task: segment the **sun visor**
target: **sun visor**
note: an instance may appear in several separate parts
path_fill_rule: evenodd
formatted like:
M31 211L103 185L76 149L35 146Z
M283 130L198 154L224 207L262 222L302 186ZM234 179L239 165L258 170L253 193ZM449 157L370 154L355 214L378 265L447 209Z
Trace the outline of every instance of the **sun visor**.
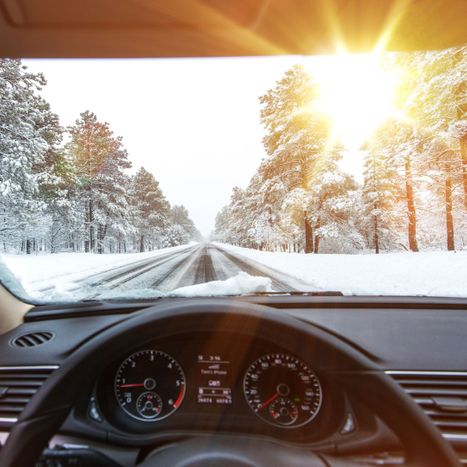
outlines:
M0 56L7 57L159 57L232 56L294 54L323 54L341 51L370 51L376 48L388 50L417 50L438 49L465 44L467 36L467 2L462 0L192 0L34 0L0 0Z

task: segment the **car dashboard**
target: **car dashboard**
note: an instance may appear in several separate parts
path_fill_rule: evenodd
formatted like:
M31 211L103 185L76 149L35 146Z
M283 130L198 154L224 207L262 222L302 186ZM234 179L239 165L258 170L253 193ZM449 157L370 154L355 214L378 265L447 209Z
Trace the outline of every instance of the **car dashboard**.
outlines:
M305 361L278 344L233 333L210 334L192 333L154 342L130 353L124 352L110 364L95 386L88 413L101 412L93 419L98 423L105 420L114 430L114 435L146 440L162 431L220 432L265 435L293 441L317 441L338 430L344 421L344 396L331 382L326 372L320 371L319 357L314 361Z
M366 397L355 397L341 386L329 360L312 341L290 343L286 336L281 340L272 340L242 332L183 331L166 329L163 336L135 345L122 341L109 358L105 355L102 365L104 369L96 379L84 373L73 383L79 386L80 396L64 424L52 441L51 446L66 451L70 447L90 447L120 465L133 465L154 449L170 440L208 436L213 433L271 440L321 452L348 456L372 464L396 462L403 457L397 438L388 427L361 402ZM467 387L467 372L461 350L467 337L465 304L453 299L443 305L432 300L421 305L402 300L380 301L381 306L375 307L375 300L302 297L250 297L241 299L271 306L301 322L311 323L363 353L382 369L418 403L463 457L467 447L467 412L453 411L436 403L439 397L461 398ZM54 306L40 307L28 314L24 324L0 338L2 365L0 369L0 386L9 388L9 393L0 398L0 425L4 438L44 380L83 344L146 308L145 304L104 304L83 304L77 307ZM20 347L14 344L20 336L48 333L52 338L38 344L30 337L30 344ZM26 389L26 394L14 394L15 388Z

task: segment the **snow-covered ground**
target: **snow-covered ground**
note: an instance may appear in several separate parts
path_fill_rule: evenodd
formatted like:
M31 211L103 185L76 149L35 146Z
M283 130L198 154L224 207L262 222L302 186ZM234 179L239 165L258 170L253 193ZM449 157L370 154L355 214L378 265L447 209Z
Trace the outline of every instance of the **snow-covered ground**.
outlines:
M11 272L21 283L25 290L33 294L37 290L55 286L59 283L71 283L82 280L93 274L101 273L142 260L158 257L169 252L181 252L190 247L189 244L180 246L142 253L108 254L73 253L64 253L33 255L0 254L0 259L4 262Z
M467 297L467 251L457 252L441 252L397 253L354 255L328 254L308 255L296 253L265 252L222 244L217 245L236 254L263 264L309 283L320 290L340 291L346 295L418 295Z
M258 251L222 244L192 244L152 252L129 254L108 254L68 253L41 255L0 255L0 280L13 290L15 281L5 280L6 274L2 272L2 261L20 282L29 296L42 301L72 301L88 299L148 298L156 296L188 296L233 295L274 291L339 291L347 295L418 295L467 297L467 252L435 252L352 255L312 255Z
M252 276L244 272L240 272L236 275L226 280L218 280L179 288L174 291L175 295L184 297L201 296L239 295L257 292L269 292L273 291L270 278L264 277Z
M228 262L222 263L222 271L213 267L211 253L218 262L222 257L214 247L209 254L206 246L195 243L187 245L143 253L102 255L85 253L70 253L35 255L0 255L0 280L20 296L30 297L34 301L77 301L85 299L126 299L130 298L143 299L161 296L189 296L236 295L273 290L271 278L258 275L251 275L234 267ZM2 263L6 266L14 277L6 280L5 269L2 276ZM212 280L204 278L207 271ZM16 285L17 280L24 290Z

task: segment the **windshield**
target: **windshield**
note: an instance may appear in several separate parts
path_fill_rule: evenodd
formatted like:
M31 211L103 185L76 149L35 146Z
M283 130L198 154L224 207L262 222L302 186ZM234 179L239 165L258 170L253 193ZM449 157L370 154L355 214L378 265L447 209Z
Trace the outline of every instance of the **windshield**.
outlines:
M337 293L352 295L418 295L467 297L467 57L466 47L432 52L200 59L90 60L0 60L0 281L17 295L38 302L209 295L231 295L280 292Z

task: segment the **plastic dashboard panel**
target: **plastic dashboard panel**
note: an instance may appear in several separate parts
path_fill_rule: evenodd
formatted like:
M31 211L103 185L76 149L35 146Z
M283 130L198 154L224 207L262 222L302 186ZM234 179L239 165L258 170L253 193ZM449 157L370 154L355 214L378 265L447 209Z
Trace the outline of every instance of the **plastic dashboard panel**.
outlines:
M364 302L345 297L330 300L316 299L312 297L285 297L265 298L252 297L248 299L238 299L277 308L283 312L326 329L362 350L378 362L382 369L460 371L466 371L464 347L467 340L467 301L454 299L442 300L423 299L401 300L380 300L369 298ZM26 323L0 337L1 365L24 365L59 364L78 347L93 336L130 316L132 312L153 304L87 304L76 308L64 306L38 307L26 315ZM21 334L30 331L53 331L56 338L43 345L33 348L17 348L10 345L11 340Z

